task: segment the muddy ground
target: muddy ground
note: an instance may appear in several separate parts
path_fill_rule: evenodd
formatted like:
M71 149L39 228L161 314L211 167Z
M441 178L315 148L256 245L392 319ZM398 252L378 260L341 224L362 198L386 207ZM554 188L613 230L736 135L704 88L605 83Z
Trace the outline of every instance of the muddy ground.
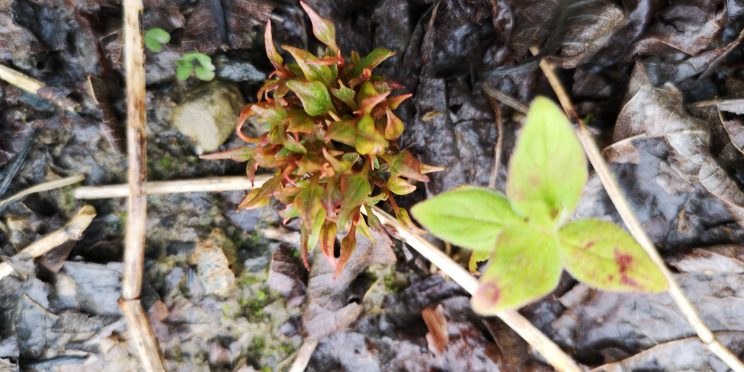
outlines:
M526 104L536 95L553 95L527 48L537 45L540 55L556 63L582 118L588 121L641 222L710 328L739 356L744 356L744 194L739 190L744 179L744 50L737 39L744 25L744 3L740 0L586 0L582 1L502 0L307 0L312 7L335 22L341 50L367 52L374 47L387 47L398 54L380 67L382 74L403 84L414 97L398 110L407 130L399 141L425 162L446 167L416 193L399 200L405 206L465 183L485 186L489 182L498 135L504 137L497 187L503 190L507 161L523 116L498 99L490 102L483 89L487 85ZM345 274L333 281L326 261L318 258L309 274L298 261L296 225L283 226L274 209L235 211L243 192L181 194L149 198L144 304L170 370L286 370L305 337L321 338L307 369L313 371L541 370L550 368L519 337L496 319L482 319L471 312L467 294L410 249L396 242L392 250L362 242ZM125 182L126 161L122 133L125 126L120 2L107 0L0 0L0 62L50 85L54 97L65 97L80 106L77 112L65 112L49 102L0 81L0 194L4 197L41 182L82 172L87 186ZM263 52L263 27L271 18L276 43L315 49L308 21L296 1L251 0L145 0L143 28L165 28L173 38L161 53L147 52L148 168L150 181L243 174L240 164L199 160L198 155L231 129L237 110L254 97L271 68ZM0 280L0 370L140 370L119 311L125 201L109 199L90 202L99 214L80 241L64 245L36 262L13 262L16 275ZM668 295L623 295L591 290L566 275L555 293L521 311L581 364L626 370L726 370L725 366L702 347ZM83 202L74 199L70 188L36 194L2 207L0 250L3 260L65 223ZM210 54L217 68L215 82L177 81L174 66L179 56L192 50ZM576 215L620 221L598 180L592 175ZM442 353L428 344L422 311L441 306L450 340ZM177 119L188 105L207 104L207 117ZM496 130L494 108L502 111L504 132ZM468 254L454 249L451 255L465 263ZM221 149L241 143L231 134ZM217 126L207 130L198 125L206 120Z

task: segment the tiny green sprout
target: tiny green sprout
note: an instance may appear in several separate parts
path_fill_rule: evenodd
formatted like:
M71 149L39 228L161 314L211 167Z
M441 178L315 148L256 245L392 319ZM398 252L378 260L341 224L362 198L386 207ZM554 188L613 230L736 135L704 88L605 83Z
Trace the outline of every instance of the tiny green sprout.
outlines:
M144 42L146 47L151 51L157 53L162 52L164 44L170 42L171 38L170 34L165 30L161 28L152 28L147 30L144 36Z
M586 158L568 120L560 109L548 98L538 97L533 102L509 164L506 195L494 190L465 186L443 193L414 206L411 210L415 218L439 238L472 250L470 269L475 271L477 262L489 260L472 301L473 310L484 315L493 315L500 311L515 309L538 299L554 290L564 268L577 280L599 289L623 292L659 292L668 288L664 276L634 239L623 229L612 223L596 219L583 219L568 221L579 201L588 177Z
M211 81L215 76L215 66L212 64L211 57L203 53L195 52L186 52L180 59L176 61L176 75L178 79L184 81L194 74L199 79L203 81Z

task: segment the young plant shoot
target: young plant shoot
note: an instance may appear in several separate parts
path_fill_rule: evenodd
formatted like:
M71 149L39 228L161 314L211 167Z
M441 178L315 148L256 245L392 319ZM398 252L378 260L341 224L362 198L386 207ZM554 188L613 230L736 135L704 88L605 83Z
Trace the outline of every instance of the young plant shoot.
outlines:
M272 197L285 205L282 215L284 219L299 218L301 223L301 252L304 264L309 267L308 253L318 242L324 255L339 273L356 247L356 229L371 238L370 227L384 234L382 223L371 213L371 206L387 199L399 221L413 227L406 211L397 207L392 194L403 195L416 191L415 181L429 181L424 174L435 169L420 163L411 153L399 148L396 142L404 130L404 123L393 112L410 94L392 95L393 90L402 89L400 85L373 74L372 70L395 53L385 49L375 49L363 58L353 51L350 60L345 59L336 43L335 27L331 21L320 16L305 4L301 2L311 21L313 34L325 47L323 53L317 56L307 51L286 45L280 47L294 59L294 63L285 63L283 56L278 53L272 39L271 22L267 23L265 34L266 53L275 70L258 92L259 102L246 106L238 120L237 135L250 145L203 157L210 159L230 159L247 163L246 173L252 180L258 167L274 169L274 177L259 188L251 190L239 206L248 209L267 205ZM334 257L334 246L337 233L346 233L340 244L340 257ZM257 133L256 137L248 136L242 128L247 121ZM366 220L361 213L363 208L367 213Z
M575 278L595 288L625 292L660 292L668 287L663 275L633 238L622 228L612 223L596 219L568 220L579 202L587 177L587 161L568 120L560 109L548 98L538 97L533 101L509 165L506 195L494 190L465 186L444 193L418 204L411 209L414 217L437 237L474 251L470 264L472 271L478 261L489 260L472 301L473 310L484 315L492 315L500 311L519 308L548 294L557 286L563 268Z

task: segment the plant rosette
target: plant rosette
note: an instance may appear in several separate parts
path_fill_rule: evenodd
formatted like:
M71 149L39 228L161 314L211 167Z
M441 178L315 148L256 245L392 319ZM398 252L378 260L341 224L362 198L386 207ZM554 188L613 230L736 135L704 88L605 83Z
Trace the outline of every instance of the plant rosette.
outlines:
M397 141L404 129L404 122L393 112L410 94L393 95L393 91L401 89L401 85L373 74L373 69L395 54L391 51L379 48L362 57L354 51L348 60L343 57L336 43L335 27L331 21L320 16L304 2L300 2L311 20L313 34L325 47L320 56L285 44L280 47L294 59L294 63L285 63L283 56L278 53L272 39L271 22L267 23L264 37L267 56L275 70L257 93L259 102L247 105L240 114L236 132L249 145L202 157L209 159L229 159L247 163L246 172L252 181L258 167L274 170L274 176L260 187L249 191L239 207L249 209L267 205L273 197L286 207L280 212L284 220L299 218L301 231L301 252L304 264L309 268L308 252L319 244L322 252L339 274L356 247L356 230L373 240L370 228L385 234L385 229L371 211L371 207L382 201L388 202L398 220L409 227L415 227L405 210L395 203L392 195L406 195L416 190L415 182L428 182L427 173L438 169L421 163L409 152L398 147ZM339 258L334 255L334 245L338 233L342 233ZM242 130L246 122L258 133L254 138Z
M568 119L551 100L539 96L532 103L509 164L506 195L490 189L466 186L443 193L416 205L411 210L415 218L437 237L473 251L469 267L474 272L478 261L488 261L472 300L473 310L484 315L493 315L501 311L519 308L552 292L558 284L563 268L576 279L594 288L623 292L661 292L667 288L667 280L639 245L624 229L612 223L596 219L583 219L568 221L579 201L588 177L586 157Z

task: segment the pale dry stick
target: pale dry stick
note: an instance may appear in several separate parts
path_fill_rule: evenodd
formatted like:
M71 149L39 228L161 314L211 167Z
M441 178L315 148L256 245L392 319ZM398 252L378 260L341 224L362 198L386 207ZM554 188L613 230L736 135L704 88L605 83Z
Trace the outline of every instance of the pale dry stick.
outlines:
M489 83L484 84L484 89L488 96L499 101L499 102L510 107L516 111L526 115L529 109L529 107L518 100L494 88Z
M143 188L146 195L156 195L177 193L200 192L219 192L241 190L245 190L262 186L264 182L273 177L273 175L256 175L253 184L246 176L232 176L187 180L165 181L153 181L144 183ZM75 189L74 193L74 197L78 199L100 199L125 197L129 194L128 185L124 184L117 185L97 186L85 186Z
M46 88L45 84L31 77L4 65L0 64L0 79L27 92L49 100L63 109L72 112L76 111L73 103L66 99L51 99L47 96L40 93Z
M141 361L145 370L150 371L166 371L162 364L162 358L159 351L159 347L148 320L146 313L142 307L139 299L127 300L123 298L119 300L119 306L125 319L126 319L131 340L134 344L135 349L138 353Z
M125 237L125 245L122 290L122 298L119 303L122 311L127 321L134 345L139 355L143 370L150 372L165 371L162 357L156 340L139 300L141 291L144 265L145 243L146 201L143 185L146 178L146 150L145 75L143 42L140 27L140 15L143 9L142 0L123 0L124 24L124 63L126 75L128 183L129 188Z
M69 241L79 240L96 215L95 209L89 205L84 205L65 226L43 237L25 248L13 257L16 258L35 258L43 255L55 248ZM0 279L13 273L13 268L7 263L0 263Z
M373 212L385 225L395 228L399 237L420 253L461 286L469 293L474 293L478 285L477 279L449 257L424 239L399 224L397 220L378 208L373 207ZM497 314L503 321L523 338L551 364L559 371L581 371L577 364L552 341L520 314L515 311L507 311ZM170 187L167 182L161 182L159 187L166 188L175 192L193 192L196 185L202 185L207 184L222 191L232 191L245 190L250 188L235 182L233 177L210 178L208 182L201 180L184 180L175 182L181 187ZM84 197L109 198L122 197L120 189L123 185L115 185L111 186L88 187L86 193L76 194L76 197ZM256 187L262 179L256 175ZM145 184L148 192L152 190L149 184ZM189 181L193 185L188 185ZM230 186L235 188L230 190Z
M488 101L495 115L495 119L498 135L496 143L494 146L494 157L488 187L495 190L497 184L499 171L501 164L501 159L503 143L504 129L501 107L495 102L493 98L487 95Z
M309 338L304 340L291 367L290 366L289 372L300 372L304 371L311 358L313 353L317 347L319 341L313 338Z
M673 300L695 331L702 342L731 369L738 372L744 372L744 363L732 352L718 340L709 328L705 324L693 305L686 296L656 249L654 244L643 229L639 221L633 212L598 148L591 134L577 114L568 95L556 74L553 66L543 59L540 63L540 67L554 90L564 110L570 119L578 123L577 135L585 151L590 162L619 214L630 232L666 278L669 287L668 292Z
M0 211L8 204L32 194L56 189L74 184L80 182L85 179L85 175L80 174L72 176L42 183L23 190L7 198L0 200Z
M403 241L435 265L471 295L476 292L478 285L477 279L461 266L440 250L420 236L401 225L396 219L377 207L373 207L372 211L384 225L394 228L397 236ZM537 351L555 368L560 371L578 371L582 370L574 360L564 352L551 340L525 318L518 311L502 311L495 315L516 332L532 347Z

